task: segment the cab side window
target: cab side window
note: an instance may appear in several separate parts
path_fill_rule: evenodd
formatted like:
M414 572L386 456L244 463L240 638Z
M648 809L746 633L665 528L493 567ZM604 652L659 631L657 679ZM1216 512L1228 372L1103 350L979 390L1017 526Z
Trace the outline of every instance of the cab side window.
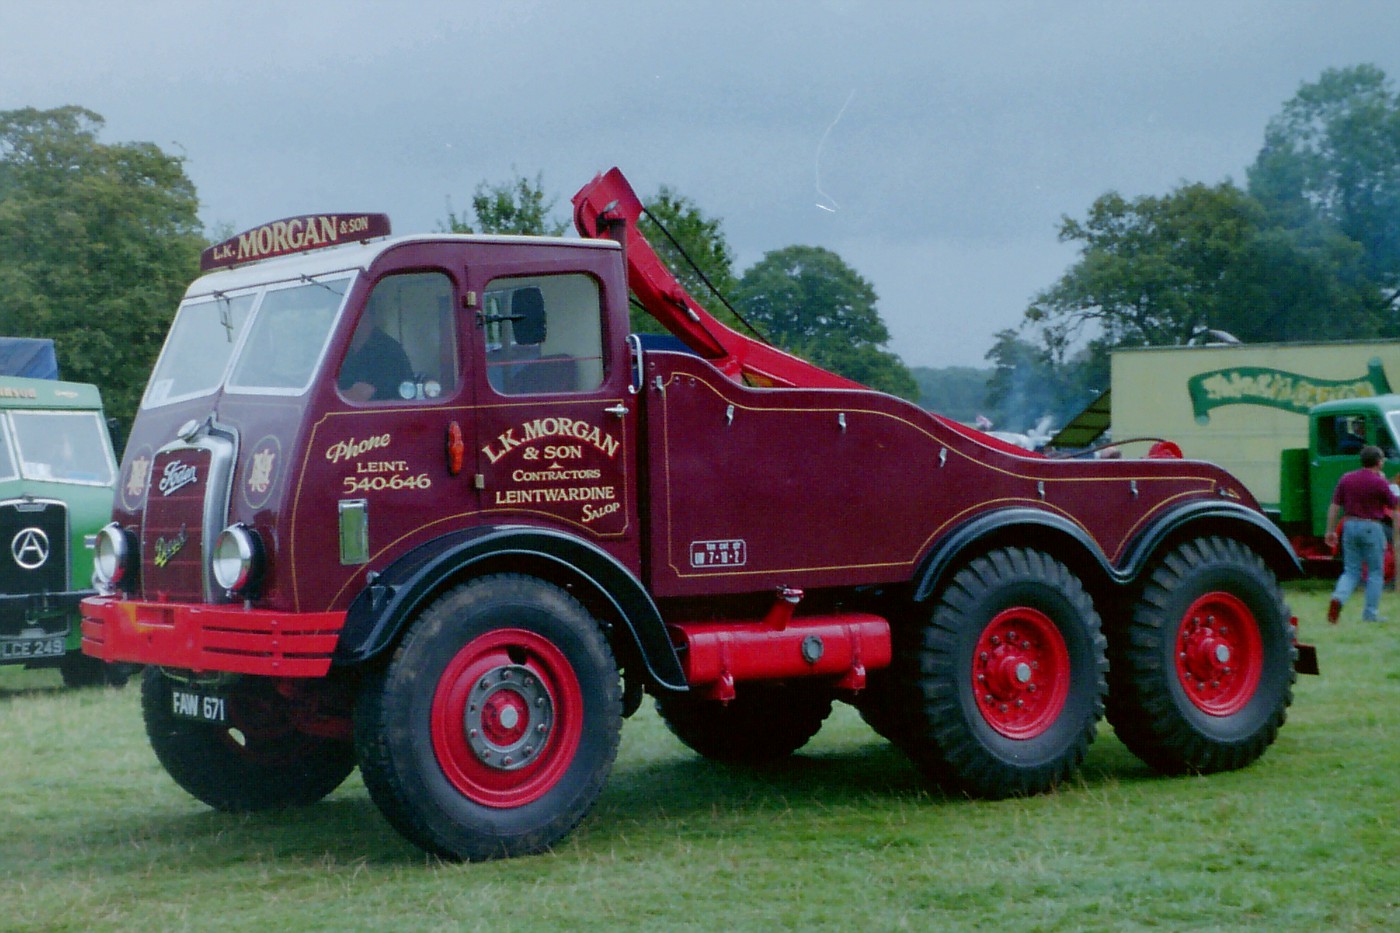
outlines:
M458 384L457 345L452 282L446 275L437 271L388 275L375 284L338 375L337 384L343 396L357 402L430 400L455 392Z
M1361 415L1339 415L1322 420L1319 425L1319 452L1324 455L1338 456L1358 454L1367 441L1368 432L1366 416Z
M486 327L487 357L487 379L494 390L503 395L524 395L593 392L603 383L601 292L596 281L588 275L573 273L560 275L499 278L491 281L484 293L482 318Z

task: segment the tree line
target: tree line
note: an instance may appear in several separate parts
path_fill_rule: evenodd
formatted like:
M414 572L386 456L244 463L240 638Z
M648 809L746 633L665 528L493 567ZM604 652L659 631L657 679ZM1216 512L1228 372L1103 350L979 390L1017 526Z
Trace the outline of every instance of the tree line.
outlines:
M1266 125L1261 148L1246 173L1246 184L1185 182L1165 194L1130 198L1111 190L1095 200L1083 217L1061 219L1059 240L1078 245L1078 258L1056 282L1033 298L1019 327L1002 331L985 357L993 364L984 405L1007 429L1021 429L1045 413L1068 419L1108 385L1110 351L1119 347L1387 338L1400 336L1400 97L1382 70L1372 65L1327 70L1316 81L1305 83Z
M148 143L103 144L97 140L104 122L99 115L78 106L42 111L31 108L0 112L0 335L53 338L62 378L97 384L109 414L129 423L178 301L197 270L199 253L206 245L197 216L198 198L181 160Z

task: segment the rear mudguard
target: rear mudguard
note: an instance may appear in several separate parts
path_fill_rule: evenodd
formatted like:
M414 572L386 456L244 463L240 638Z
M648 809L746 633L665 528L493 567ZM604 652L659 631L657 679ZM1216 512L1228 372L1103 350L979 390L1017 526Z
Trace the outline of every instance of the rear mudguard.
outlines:
M915 601L925 602L939 589L948 572L965 555L991 539L1021 546L1042 546L1055 557L1082 567L1084 560L1070 560L1063 548L1074 547L1078 557L1091 559L1106 579L1120 585L1130 584L1140 576L1164 541L1189 527L1201 534L1226 534L1242 538L1255 548L1280 579L1291 579L1303 573L1284 533L1262 513L1236 503L1225 501L1198 501L1185 504L1155 520L1132 540L1120 561L1112 563L1082 526L1057 514L1028 508L1012 508L981 514L948 533L926 556L914 581Z
M590 589L600 599L608 603L625 626L652 682L664 690L683 691L687 689L683 671L657 608L643 586L619 561L590 543L559 532L524 526L484 526L446 535L411 550L377 574L355 598L348 611L332 663L339 666L353 666L375 658L395 642L404 625L451 581L462 579L489 562L497 565L502 558L553 567L564 577Z

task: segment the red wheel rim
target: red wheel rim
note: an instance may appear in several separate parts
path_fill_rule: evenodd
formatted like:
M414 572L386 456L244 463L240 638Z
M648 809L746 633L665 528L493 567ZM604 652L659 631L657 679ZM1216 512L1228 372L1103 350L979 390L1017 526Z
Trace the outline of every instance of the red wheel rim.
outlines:
M477 803L494 807L518 807L539 799L557 783L575 757L582 731L583 695L571 664L553 643L530 631L502 628L481 636L461 648L448 664L439 681L431 706L431 734L434 753L445 776L458 791Z
M1047 615L1031 607L1014 607L998 613L984 629L975 648L972 673L978 707L985 721L998 733L1012 739L1031 739L1043 734L1057 719L1065 706L1071 677L1069 655L1062 633Z
M1258 626L1253 614L1243 601L1227 592L1211 592L1199 597L1186 612L1179 627L1176 640L1176 671L1185 694L1198 709L1212 716L1227 716L1240 712L1253 697L1261 677L1263 666L1263 648Z

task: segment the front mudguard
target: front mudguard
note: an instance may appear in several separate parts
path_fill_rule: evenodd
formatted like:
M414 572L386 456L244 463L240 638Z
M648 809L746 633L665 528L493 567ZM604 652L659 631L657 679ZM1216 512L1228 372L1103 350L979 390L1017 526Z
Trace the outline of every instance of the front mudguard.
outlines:
M333 660L336 666L355 666L374 659L395 643L405 624L438 592L478 571L509 564L543 566L607 604L625 628L651 682L661 690L680 691L688 689L682 668L657 608L640 582L615 558L590 543L556 531L530 526L483 526L446 535L415 548L378 573L356 597L349 608Z

